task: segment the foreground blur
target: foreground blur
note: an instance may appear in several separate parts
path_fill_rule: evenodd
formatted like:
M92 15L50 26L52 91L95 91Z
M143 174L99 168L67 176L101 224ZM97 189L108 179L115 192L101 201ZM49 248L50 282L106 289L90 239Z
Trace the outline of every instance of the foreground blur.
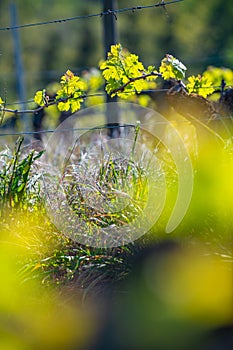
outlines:
M78 281L68 286L48 286L32 275L20 274L21 267L36 257L38 262L45 253L47 243L39 240L35 233L40 226L40 222L32 216L26 225L25 218L17 215L9 220L9 226L1 227L0 250L0 348L6 350L37 350L120 349L196 350L231 349L233 344L233 276L232 232L233 228L232 204L233 188L231 183L232 179L233 163L232 142L230 138L224 145L212 138L205 138L203 142L199 142L198 157L194 160L195 180L193 196L189 210L179 228L170 237L154 229L154 235L159 238L159 243L152 243L139 254L135 254L132 264L132 271L124 281L112 283L110 290L105 286L98 285L98 293L89 286L91 298L83 298L87 291L82 289ZM37 269L39 265L34 264L32 271ZM163 216L161 222L166 221Z

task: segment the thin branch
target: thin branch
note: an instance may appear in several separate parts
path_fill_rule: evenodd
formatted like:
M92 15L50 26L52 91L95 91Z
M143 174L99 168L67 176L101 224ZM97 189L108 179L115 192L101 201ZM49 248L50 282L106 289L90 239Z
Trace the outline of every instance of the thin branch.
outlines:
M70 99L74 97L70 96L69 97L63 98L56 100L51 100L49 101L44 105L34 109L30 109L22 110L13 109L2 107L0 110L5 113L6 112L18 115L19 114L32 114L39 113L40 111L53 105L56 105L61 102L66 102ZM82 99L87 97L87 95L82 95L77 98L78 99Z
M124 84L121 86L117 88L112 91L111 91L109 95L112 96L112 95L117 93L118 92L123 92L128 85L138 80L144 80L149 77L154 76L156 76L161 77L162 75L160 73L156 72L151 72L153 73L144 74L140 76L133 78L129 78L129 81Z
M49 107L50 106L58 104L60 102L67 102L73 96L69 96L69 97L57 100L52 100L48 101L48 103L44 105L34 109L30 109L22 110L6 108L5 106L11 104L9 103L3 105L0 109L0 127L2 122L3 121L5 112L11 113L16 115L27 114L32 114L37 113L44 109ZM144 75L134 78L129 79L129 81L120 87L112 91L110 94L111 95L118 92L123 92L126 87L127 86L131 83L140 79L144 79L148 77L149 76L155 76L153 75L161 76L161 74L159 73L149 73L151 74ZM78 99L84 99L90 97L101 96L105 96L105 93L98 92L98 93L89 94L85 94L78 97ZM170 90L171 89L148 89L140 91L146 93L152 92L156 93L157 92L166 92ZM181 88L181 85L184 89L186 87L185 86L182 81L178 84L177 83L177 88ZM213 93L220 92L221 86L211 86L216 89L220 88L218 89L220 90L215 90L215 92ZM230 85L226 85L225 88L231 88L232 86ZM125 94L129 93L130 94L132 92L124 91ZM210 87L203 87L203 89L208 88ZM31 100L27 102L33 102L33 100ZM12 104L13 105L18 103L10 103ZM172 91L176 90L174 87ZM136 89L134 93L137 93Z
M42 106L39 107L35 109L20 110L7 108L2 108L1 110L5 112L11 113L16 115L21 114L28 114L37 113L44 109L45 108L55 104L56 103L52 103Z

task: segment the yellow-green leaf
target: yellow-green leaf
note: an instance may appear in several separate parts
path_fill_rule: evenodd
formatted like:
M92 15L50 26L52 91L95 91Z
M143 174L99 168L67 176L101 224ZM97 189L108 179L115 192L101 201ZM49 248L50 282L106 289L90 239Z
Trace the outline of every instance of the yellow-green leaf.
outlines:
M171 55L169 54L167 54L165 58L161 61L161 65L159 69L160 73L161 73L163 78L166 80L173 78L177 80L182 80L185 76L185 72L187 69L185 65L177 59Z
M71 102L71 112L73 113L79 110L81 106L80 100L75 100Z
M210 81L211 81L214 86L220 87L222 82L223 79L225 83L225 84L231 86L233 86L233 70L232 70L229 68L222 68L210 66L202 75Z
M40 106L44 106L45 104L45 91L43 90L39 90L41 91L37 91L34 97L34 100L36 104Z
M58 109L61 111L69 111L70 107L70 102L68 101L66 102L59 102L58 105Z
M200 95L204 97L205 98L209 95L213 93L215 91L212 85L212 82L206 77L201 75L193 76L195 75L188 77L188 83L186 87L188 91L188 93L195 93Z

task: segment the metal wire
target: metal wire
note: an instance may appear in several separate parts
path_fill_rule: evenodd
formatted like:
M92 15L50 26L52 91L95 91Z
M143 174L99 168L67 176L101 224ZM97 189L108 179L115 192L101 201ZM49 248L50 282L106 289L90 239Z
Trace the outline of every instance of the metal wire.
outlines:
M108 11L93 14L85 15L78 15L73 17L44 21L34 23L30 23L19 25L14 26L0 27L0 31L7 31L17 29L27 28L41 26L52 24L63 23L72 21L77 20L87 19L96 17L100 17L112 15L113 16L117 19L117 15L122 13L125 12L134 12L138 10L150 9L152 8L163 7L176 3L178 3L185 0L175 0L166 2L161 1L160 3L150 5L140 6L136 6L114 10L109 9Z
M9 106L21 105L30 104L34 102L34 99L28 99L30 100L9 102L5 104L6 107ZM164 89L162 88L160 89L149 89L143 90L140 92L145 94L148 93L155 93L166 92L170 90L168 88ZM106 96L106 93L104 92L95 92L97 93L87 94L82 98L98 97L102 97ZM217 89L221 89L222 86L220 85L218 86L208 86L200 88L202 89L207 89L213 87L211 88ZM233 85L226 85L225 88L231 88ZM124 94L130 94L133 92L130 92L124 91ZM22 113L25 111L15 111L15 113ZM136 90L135 93L137 93ZM33 111L32 112L33 114Z
M87 131L100 130L109 129L120 128L135 127L138 125L136 124L126 124L120 125L122 124L116 125L114 123L114 125L91 127L76 128L56 129L52 129L36 131L13 132L0 133L0 137L9 136L39 135L44 134L56 133L60 133L70 131ZM214 121L219 121L229 119L233 120L233 115L231 116L227 116L219 117L211 120ZM159 122L155 122L155 125L166 125L170 123L169 121L164 121ZM208 122L212 119L203 118L200 117L198 120L202 122ZM186 123L191 121L188 120L183 120L185 121L181 121L181 123ZM140 125L143 127L143 124Z
M20 132L4 133L0 133L0 137L5 136L21 136L25 135L44 134L57 132L60 133L70 131L88 131L97 130L110 129L119 128L136 127L136 124L125 124L123 125L110 125L106 126L90 127L76 128L56 129L51 129L38 131Z

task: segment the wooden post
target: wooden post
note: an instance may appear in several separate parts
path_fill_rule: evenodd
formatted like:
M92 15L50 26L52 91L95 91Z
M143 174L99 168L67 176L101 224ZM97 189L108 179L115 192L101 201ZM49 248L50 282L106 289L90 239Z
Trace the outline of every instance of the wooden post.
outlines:
M104 15L103 18L103 26L104 42L104 46L105 58L107 58L107 54L110 50L111 46L117 43L117 36L116 17L112 14L108 14L110 15ZM115 104L114 107L108 104L108 103L113 102L117 102L117 96L116 96L112 98L107 94L106 95L106 104L107 102L106 111L106 123L107 125L114 124L117 126L119 119L117 106ZM103 12L107 12L109 10L114 11L116 8L116 0L104 0L103 3ZM116 134L115 129L109 129L109 135L114 138L115 134ZM118 129L117 132L118 134Z
M22 58L20 42L20 38L19 34L18 29L13 29L12 32L15 61L16 75L17 88L17 92L20 102L24 102L26 98L25 87L24 72ZM17 17L17 10L15 2L10 4L10 9L11 25L13 26L17 26L18 22ZM26 115L22 115L23 132L24 131L29 131L29 119L27 115L25 114ZM26 104L22 103L22 109L26 109Z

